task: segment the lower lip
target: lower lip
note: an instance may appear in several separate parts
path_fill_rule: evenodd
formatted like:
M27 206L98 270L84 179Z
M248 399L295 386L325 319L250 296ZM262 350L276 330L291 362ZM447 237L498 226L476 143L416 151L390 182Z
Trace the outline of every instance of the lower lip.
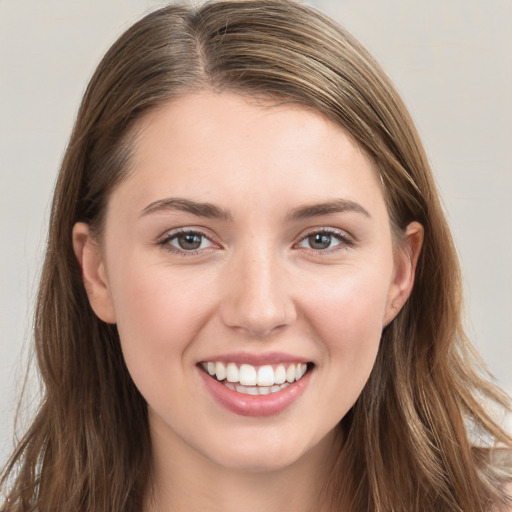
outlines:
M211 377L201 369L197 369L204 381L207 388L218 403L233 413L245 416L251 416L255 417L275 415L281 413L295 402L303 393L309 381L311 371L308 371L300 380L293 383L279 391L265 395L250 395L237 392L230 389L215 379Z

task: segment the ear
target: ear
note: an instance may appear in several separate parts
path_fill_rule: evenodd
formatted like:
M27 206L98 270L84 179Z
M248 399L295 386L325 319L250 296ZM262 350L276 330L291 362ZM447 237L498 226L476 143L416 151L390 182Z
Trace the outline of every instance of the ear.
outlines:
M424 235L424 229L422 225L417 222L412 222L407 227L395 255L395 270L392 282L389 289L383 326L388 325L396 316L410 296L413 286L416 267L423 243Z
M72 235L74 251L82 270L82 276L84 284L89 300L91 306L96 315L105 322L110 323L116 323L115 314L100 246L91 234L88 224L79 222L74 225Z

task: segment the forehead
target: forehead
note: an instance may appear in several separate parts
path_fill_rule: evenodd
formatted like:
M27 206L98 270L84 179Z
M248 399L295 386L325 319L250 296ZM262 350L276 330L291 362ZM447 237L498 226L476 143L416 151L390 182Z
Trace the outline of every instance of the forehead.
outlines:
M235 93L203 91L171 100L147 115L139 124L133 152L132 171L120 188L148 204L158 196L177 195L199 200L238 202L243 209L252 204L260 207L274 200L283 206L288 202L309 202L323 200L325 196L342 196L346 199L364 199L369 203L382 201L382 192L375 165L343 129L314 110L294 104L255 100Z

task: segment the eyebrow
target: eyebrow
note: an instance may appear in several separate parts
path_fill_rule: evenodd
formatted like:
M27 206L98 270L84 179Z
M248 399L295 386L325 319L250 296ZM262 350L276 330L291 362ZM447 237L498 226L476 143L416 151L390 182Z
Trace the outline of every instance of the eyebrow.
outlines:
M187 212L199 217L211 218L229 221L233 220L231 214L226 210L210 203L198 202L181 198L165 198L167 199L158 200L151 203L141 211L140 217L157 212L173 210Z
M140 217L158 212L175 210L190 213L196 216L201 217L232 221L233 217L229 211L210 203L204 202L197 202L192 200L181 198L165 198L151 203L141 211ZM372 218L370 214L363 206L356 202L344 199L335 199L329 201L301 206L293 209L288 212L286 216L286 221L293 221L302 220L314 217L337 213L352 212L360 213L369 218Z
M372 218L370 214L363 206L356 202L344 199L335 199L330 201L298 207L288 212L286 219L290 221L304 220L309 218L337 213L352 212L359 213L369 218Z

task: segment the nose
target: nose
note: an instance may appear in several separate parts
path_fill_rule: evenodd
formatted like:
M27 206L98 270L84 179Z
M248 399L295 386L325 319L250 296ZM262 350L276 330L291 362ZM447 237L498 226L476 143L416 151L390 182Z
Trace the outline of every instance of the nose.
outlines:
M252 337L259 338L264 338L292 324L296 319L297 315L289 280L281 262L272 251L261 250L247 254L234 257L230 264L223 284L222 301L220 307L221 320L226 326L239 330Z

